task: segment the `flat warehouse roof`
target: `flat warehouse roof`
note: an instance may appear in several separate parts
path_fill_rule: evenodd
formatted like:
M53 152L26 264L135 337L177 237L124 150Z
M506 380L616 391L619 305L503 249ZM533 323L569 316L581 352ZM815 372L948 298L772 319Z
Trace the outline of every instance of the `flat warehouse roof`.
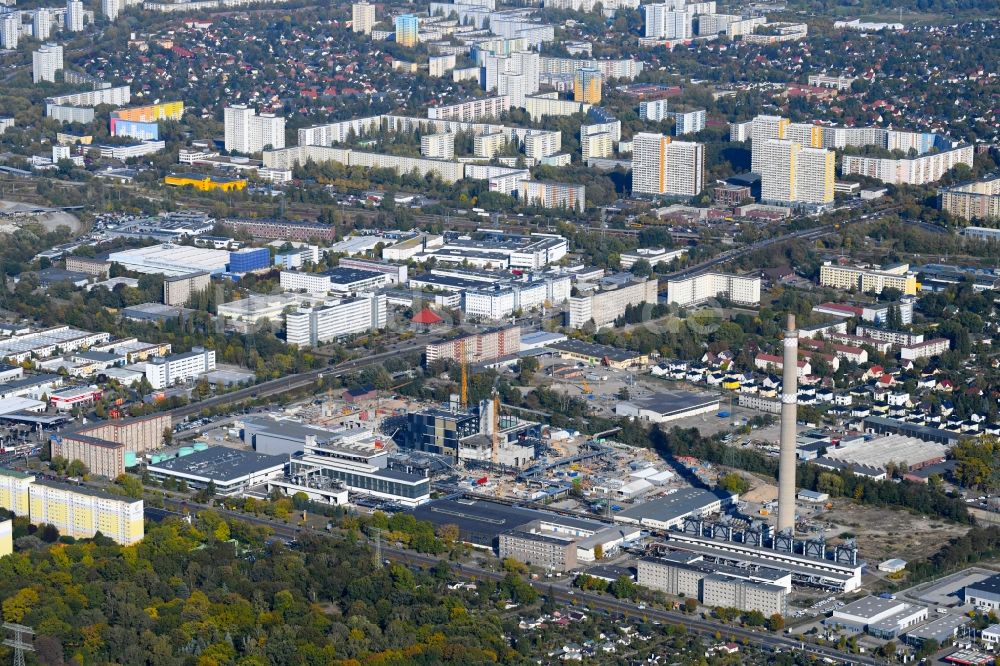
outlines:
M651 500L629 508L618 513L616 517L622 517L638 520L646 519L667 522L674 520L703 509L707 506L718 501L727 502L731 500L733 496L729 493L719 490L705 490L693 488L685 488L668 495Z
M652 394L644 398L628 401L632 404L644 409L656 412L663 415L671 415L685 412L690 410L719 404L720 400L719 396L710 394L681 391L670 391Z
M868 596L851 603L834 611L834 617L842 615L849 615L868 619L892 610L901 611L907 606L903 602L892 599L885 599L880 597Z
M209 479L219 482L232 482L251 474L263 472L284 465L288 460L288 456L268 455L224 447L212 447L186 456L171 459L149 466L150 471L164 471Z
M643 355L640 352L625 350L609 346L585 342L574 339L567 339L549 344L550 348L560 351L587 356L594 358L602 358L607 357L614 361L625 361L638 358Z
M480 500L442 500L433 501L412 510L412 514L419 520L427 520L437 525L456 524L461 531L486 533L495 538L500 534L522 526L537 520L592 531L599 531L611 526L594 520L569 517L549 512L512 506Z

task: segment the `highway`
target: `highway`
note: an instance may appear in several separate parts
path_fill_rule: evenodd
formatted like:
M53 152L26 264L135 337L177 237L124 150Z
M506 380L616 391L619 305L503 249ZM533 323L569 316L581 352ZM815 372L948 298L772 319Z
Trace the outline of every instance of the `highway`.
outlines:
M637 619L682 626L688 631L712 639L718 631L725 639L744 640L765 650L796 652L834 660L838 663L866 666L878 666L879 660L865 655L855 655L832 648L803 642L784 635L730 625L681 612L649 607L640 608L634 603L595 593L556 587L546 580L529 581L540 595L552 594L558 602L619 614ZM287 542L297 540L305 533L328 536L325 532L288 525L268 518L248 515L222 508L212 509L227 517L270 528L275 536ZM440 558L382 544L381 551L383 558L402 563L427 568L438 564ZM207 506L166 497L163 504L175 511L147 507L146 516L154 520L161 520L172 515L178 516L187 511L207 509ZM464 578L474 580L485 579L500 581L506 574L465 563L448 562L453 572Z

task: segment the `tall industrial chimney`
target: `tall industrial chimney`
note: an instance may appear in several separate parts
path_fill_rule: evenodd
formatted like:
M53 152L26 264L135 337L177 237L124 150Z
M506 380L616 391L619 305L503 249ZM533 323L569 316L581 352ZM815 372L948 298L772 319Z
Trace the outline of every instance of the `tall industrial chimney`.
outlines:
M783 342L783 376L781 402L781 420L779 461L777 530L780 532L785 530L794 531L796 479L796 432L797 410L798 335L794 314L789 314Z

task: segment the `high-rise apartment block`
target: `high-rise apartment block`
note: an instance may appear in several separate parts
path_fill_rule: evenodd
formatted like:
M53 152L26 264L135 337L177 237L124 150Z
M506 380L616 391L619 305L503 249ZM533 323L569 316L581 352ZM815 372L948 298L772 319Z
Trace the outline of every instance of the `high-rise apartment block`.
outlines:
M785 130L790 122L786 119L778 116L758 115L751 121L750 136L752 152L751 159L751 171L759 175L763 158L763 153L752 149L756 146L762 146L768 139L784 139Z
M410 14L405 14L395 18L395 41L402 46L411 47L415 46L418 42L419 20L417 16Z
M583 212L585 205L585 186L573 184L523 180L518 183L518 190L519 198L527 205L534 205L546 208L562 208Z
M599 104L601 100L602 94L603 76L600 70L596 68L585 67L577 70L574 77L574 101L591 104Z
M827 204L834 200L834 172L835 156L832 151L820 148L806 148L793 140L768 139L754 149L754 154L759 157L761 181L761 197L763 201L786 204L800 203L811 204Z
M63 70L63 49L61 45L47 43L42 46L32 54L32 75L34 84L44 81L51 82L55 82L56 78L55 75L57 71Z
M692 39L692 29L694 13L683 9L675 9L675 5L670 3L652 4L643 6L645 16L644 35L647 39L682 40Z
M271 149L281 149L285 147L285 119L272 113L257 114L255 110L245 105L232 105L224 109L225 141L226 150L247 154L260 152L270 146Z
M123 0L101 0L101 12L107 17L109 21L114 22L118 16L123 7Z
M10 12L0 16L0 46L6 49L16 49L18 45L21 32L21 21L19 12Z
M375 6L366 2L352 4L352 32L370 35L376 21L375 16Z
M68 0L66 4L65 23L65 28L71 32L81 32L84 28L84 10L82 0Z
M37 8L34 13L32 24L33 37L38 40L43 41L47 40L51 33L53 21L53 15L49 9L43 8Z
M535 94L539 89L539 53L525 50L512 52L506 55L487 53L483 58L481 84L486 91L496 91L498 94L508 96L511 106L521 107L525 105L524 97Z
M448 132L423 135L420 141L420 146L421 154L425 157L435 159L450 160L454 158L455 154L455 134Z
M675 141L663 135L650 133L638 133L633 138L633 192L647 194L681 196L694 196L702 192L704 175L704 145L700 143Z

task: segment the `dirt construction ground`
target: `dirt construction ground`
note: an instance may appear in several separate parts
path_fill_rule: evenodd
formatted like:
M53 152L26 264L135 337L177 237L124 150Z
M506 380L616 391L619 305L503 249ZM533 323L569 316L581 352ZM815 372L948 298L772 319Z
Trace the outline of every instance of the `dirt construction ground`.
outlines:
M936 552L950 539L964 534L969 528L899 510L861 506L842 499L835 501L833 509L827 510L820 509L809 522L823 527L828 541L839 541L840 534L849 533L856 535L862 558L870 563L876 563L895 557L910 561L923 558Z

